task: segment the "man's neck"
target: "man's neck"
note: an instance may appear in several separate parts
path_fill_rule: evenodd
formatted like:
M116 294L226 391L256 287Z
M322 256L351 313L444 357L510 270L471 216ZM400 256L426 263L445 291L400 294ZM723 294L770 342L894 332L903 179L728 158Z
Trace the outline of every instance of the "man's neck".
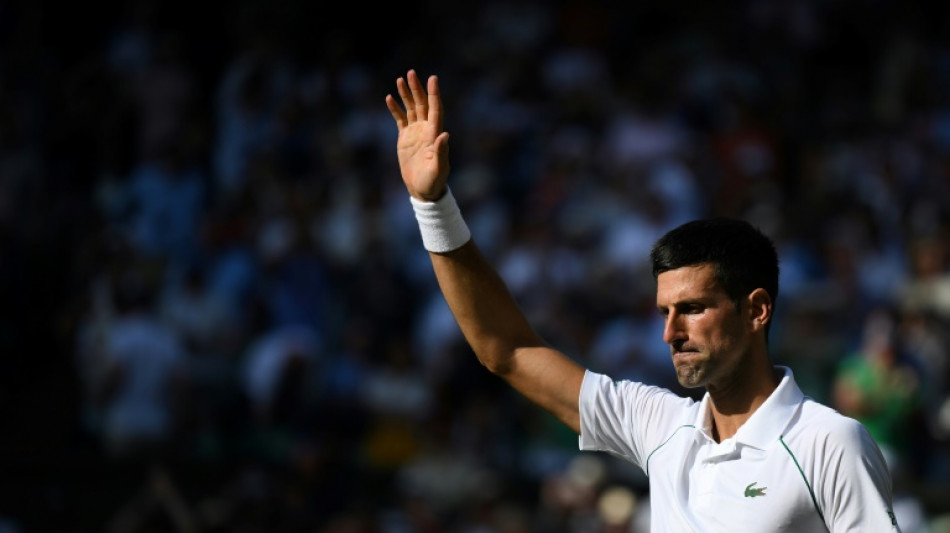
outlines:
M714 385L710 384L707 388L710 396L709 402L712 427L711 426L712 438L717 442L721 442L734 436L738 430L767 399L777 387L780 381L780 377L770 363L767 368L747 374L737 374L732 381Z

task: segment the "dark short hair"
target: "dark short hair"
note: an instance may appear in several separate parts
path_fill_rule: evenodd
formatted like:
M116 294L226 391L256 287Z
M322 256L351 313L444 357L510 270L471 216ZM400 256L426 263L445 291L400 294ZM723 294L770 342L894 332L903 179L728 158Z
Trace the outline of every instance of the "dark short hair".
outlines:
M778 296L779 263L775 246L770 238L746 221L719 217L688 222L671 230L657 240L650 253L654 278L664 272L687 266L710 264L714 267L714 277L739 310L743 298L757 288L763 288L770 296L774 306Z

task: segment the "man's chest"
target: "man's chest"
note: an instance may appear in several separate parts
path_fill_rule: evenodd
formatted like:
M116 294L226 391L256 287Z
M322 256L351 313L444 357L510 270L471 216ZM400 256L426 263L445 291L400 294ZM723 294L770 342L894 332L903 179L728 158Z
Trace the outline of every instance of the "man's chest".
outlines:
M823 531L824 526L815 506L810 488L795 460L779 446L766 450L712 446L704 446L692 441L670 449L652 458L650 468L651 506L654 510L654 517L664 507L669 515L677 516L678 526L670 530L771 532L776 531Z

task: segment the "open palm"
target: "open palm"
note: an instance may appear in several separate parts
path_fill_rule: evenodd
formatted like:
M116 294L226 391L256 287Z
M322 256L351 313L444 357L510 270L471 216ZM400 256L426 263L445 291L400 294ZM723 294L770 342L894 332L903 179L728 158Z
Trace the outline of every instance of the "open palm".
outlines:
M398 93L405 109L398 104L392 95L386 95L386 103L398 127L397 155L403 180L410 194L420 200L433 201L441 197L446 191L446 182L449 171L448 152L448 133L442 130L443 116L441 99L439 93L437 76L429 76L427 90L424 89L420 79L414 70L409 70L405 79L401 77L396 80Z

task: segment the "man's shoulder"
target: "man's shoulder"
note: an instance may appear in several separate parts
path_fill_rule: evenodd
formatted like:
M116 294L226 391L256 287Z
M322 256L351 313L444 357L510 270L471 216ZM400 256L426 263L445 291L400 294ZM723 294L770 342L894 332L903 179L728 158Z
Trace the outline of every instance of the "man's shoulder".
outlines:
M859 448L873 442L867 429L857 420L841 413L835 409L806 396L803 400L800 417L790 429L788 436L812 441L825 447L854 449Z
M849 427L858 422L854 418L847 416L830 406L815 400L809 396L805 396L802 400L802 417L804 422L819 421L829 426L829 428Z

